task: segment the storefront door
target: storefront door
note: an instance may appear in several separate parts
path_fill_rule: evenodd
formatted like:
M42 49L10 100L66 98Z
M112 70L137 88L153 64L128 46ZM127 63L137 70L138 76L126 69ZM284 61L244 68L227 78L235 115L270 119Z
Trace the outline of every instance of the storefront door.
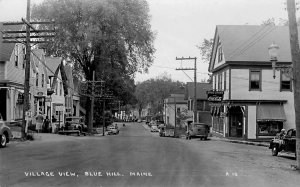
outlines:
M229 136L232 137L242 137L243 135L243 114L242 110L240 106L234 106L229 109Z

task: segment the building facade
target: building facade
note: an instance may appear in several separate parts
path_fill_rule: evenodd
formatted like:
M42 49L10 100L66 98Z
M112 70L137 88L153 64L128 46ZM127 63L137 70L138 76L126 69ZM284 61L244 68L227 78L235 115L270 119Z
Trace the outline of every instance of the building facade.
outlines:
M272 138L282 129L295 128L295 118L292 81L291 76L277 69L275 78L273 78L273 72L268 53L268 48L273 41L280 46L280 54L278 60L278 64L291 65L288 28L284 26L256 26L244 25L242 26L216 26L212 55L209 66L209 70L212 74L213 90L224 91L223 102L218 106L213 107L211 112L212 116L213 131L221 136L249 139L255 139ZM263 36L261 31L269 31L268 35Z
M175 126L175 119L176 119L177 117L178 119L182 112L183 113L187 112L188 107L187 105L187 101L184 94L171 94L170 97L169 97L164 100L164 120L166 125ZM176 124L176 126L179 125L177 119ZM187 113L186 115L188 115Z

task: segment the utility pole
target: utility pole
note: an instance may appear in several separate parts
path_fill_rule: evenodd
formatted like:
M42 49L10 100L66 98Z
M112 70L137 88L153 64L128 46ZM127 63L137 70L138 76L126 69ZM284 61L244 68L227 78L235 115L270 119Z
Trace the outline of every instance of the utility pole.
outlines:
M287 0L287 7L289 23L290 45L291 49L291 53L293 70L293 79L294 103L295 113L296 135L296 152L297 160L296 162L297 164L296 168L299 172L300 168L300 116L298 115L300 112L300 81L299 77L300 73L300 53L298 35L298 30L297 26L296 13L295 0Z
M30 55L31 51L30 40L30 27L28 24L26 27L26 53L25 57L26 61L25 66L25 73L24 92L24 100L23 111L22 124L21 135L22 139L26 139L26 134L25 130L26 126L26 121L25 119L26 113L29 109L29 101L30 83ZM30 21L30 0L27 0L27 12L26 19L29 23Z
M105 101L103 98L103 136L105 136Z
M91 100L90 113L89 119L88 130L90 134L92 132L93 124L94 111L94 107L95 91L95 71L93 71L92 80L91 85L92 83L91 92L91 96L90 98Z
M175 107L174 105L175 109L174 108L175 116L175 120L174 125L175 123L174 127L175 125L174 134L174 139L176 136L176 129L177 123L177 119L176 106L177 108L176 103L176 97L174 97L174 103Z
M183 58L177 58L176 56L176 60L194 60L194 68L176 68L176 70L194 70L194 102L193 104L194 108L193 106L194 118L194 123L198 122L197 121L197 94L196 96L197 92L196 90L197 86L197 72L196 74L197 69L196 62L197 58L196 57L192 58L190 57L186 58L182 57Z
M29 96L30 88L30 69L31 43L44 43L47 41L43 40L44 41L38 40L31 40L31 38L39 39L40 38L50 38L55 36L53 35L49 35L49 33L53 33L56 31L54 30L37 30L31 25L34 24L51 24L54 22L30 22L30 0L27 0L27 4L26 19L22 19L22 22L4 22L3 25L26 25L26 32L24 31L19 30L9 31L2 31L3 35L3 43L21 43L26 45L25 66L24 94L23 111L22 124L21 133L21 137L22 139L26 139L26 112L30 110ZM31 36L31 32L36 33L34 34L46 33L46 35L37 35ZM26 36L20 36L20 34L24 34L22 33L26 33ZM13 35L13 34L17 34L18 35Z

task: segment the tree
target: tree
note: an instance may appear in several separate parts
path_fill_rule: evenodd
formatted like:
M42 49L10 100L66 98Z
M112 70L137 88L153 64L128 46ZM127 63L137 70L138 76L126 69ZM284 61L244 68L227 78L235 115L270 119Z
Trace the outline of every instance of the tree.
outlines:
M213 43L214 41L214 39L204 39L201 45L198 45L196 46L200 51L201 56L203 61L207 63L209 63L211 55Z
M38 21L49 20L54 20L53 28L56 30L56 37L50 42L42 47L46 49L48 55L60 56L67 60L74 62L75 72L82 75L87 80L92 80L93 76L93 71L96 71L96 77L107 80L114 80L114 83L119 85L131 82L137 71L146 71L153 61L153 54L155 50L153 46L154 34L151 29L150 23L149 8L146 0L47 0L33 7L32 15L33 19ZM90 110L91 100L87 99L86 105L87 119L91 117ZM114 72L112 76L106 77L110 72ZM121 92L118 96L122 95L125 92ZM88 128L91 129L91 123Z
M158 115L158 114L163 112L163 99L169 97L171 93L183 93L184 91L184 83L177 81L178 82L172 81L172 79L167 75L163 75L153 79L153 78L137 84L136 87L135 95L137 100L137 104L136 104L138 111L139 109L139 114L141 117L141 112L143 108L145 108L149 103L151 107L151 113L154 115Z

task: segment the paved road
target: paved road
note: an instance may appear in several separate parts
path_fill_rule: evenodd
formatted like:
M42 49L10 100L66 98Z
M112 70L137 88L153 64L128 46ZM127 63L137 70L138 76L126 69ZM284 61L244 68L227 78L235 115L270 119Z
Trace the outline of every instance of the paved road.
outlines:
M295 164L294 158L285 156L275 157L270 156L270 151L265 147L237 144L213 140L205 141L168 138L159 137L150 132L140 124L136 123L123 126L119 135L100 137L78 137L58 136L54 135L55 139L22 143L12 143L6 148L0 150L0 186L45 186L104 186L198 186L298 186L300 182L300 175L290 168L290 164ZM35 176L37 175L51 175L49 176Z

